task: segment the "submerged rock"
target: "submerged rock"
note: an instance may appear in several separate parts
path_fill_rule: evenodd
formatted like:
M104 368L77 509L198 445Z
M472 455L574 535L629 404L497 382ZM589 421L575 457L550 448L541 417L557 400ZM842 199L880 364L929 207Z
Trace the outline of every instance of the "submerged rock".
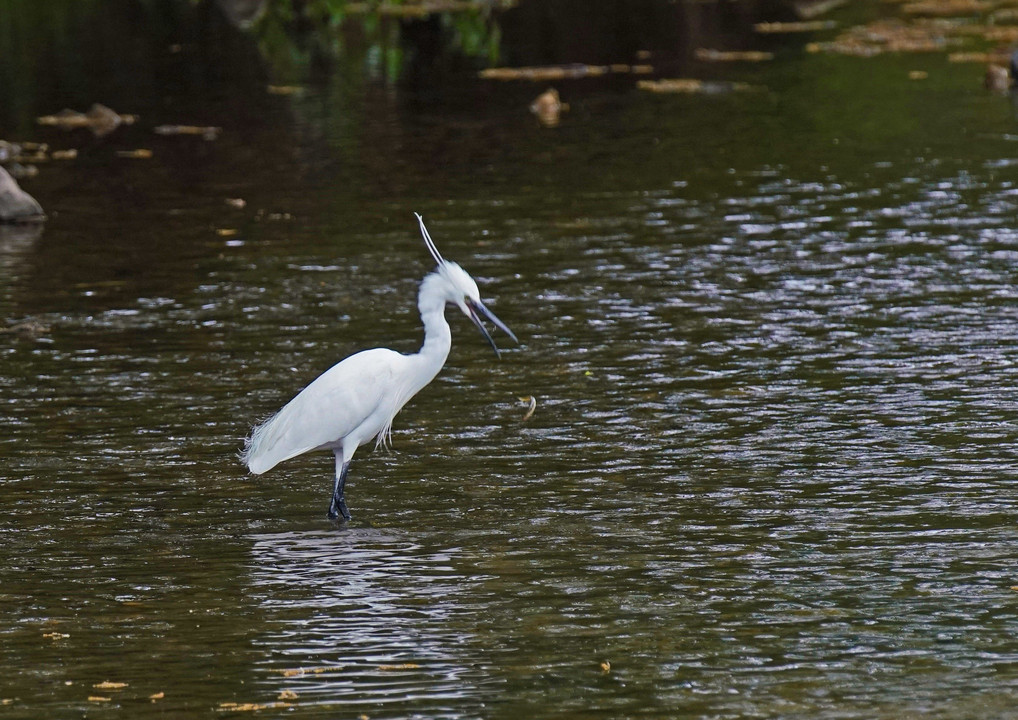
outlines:
M1002 93L1006 93L1011 86L1011 78L1007 68L1000 65L990 64L987 68L984 78L984 87L993 92Z
M559 94L556 89L550 88L536 98L530 106L530 111L537 116L540 123L547 127L553 127L559 125L561 113L569 109L569 105L561 102Z
M33 197L19 187L17 182L7 171L0 167L0 222L39 222L45 219L43 209Z

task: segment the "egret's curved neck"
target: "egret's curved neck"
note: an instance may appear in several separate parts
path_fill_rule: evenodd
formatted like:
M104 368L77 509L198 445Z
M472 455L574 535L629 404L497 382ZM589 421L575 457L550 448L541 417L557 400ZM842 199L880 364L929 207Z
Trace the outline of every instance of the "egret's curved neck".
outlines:
M444 365L451 348L451 330L444 314L446 301L444 292L437 281L437 275L427 275L422 283L418 298L418 305L425 332L424 342L418 355L427 368L433 371L432 378Z

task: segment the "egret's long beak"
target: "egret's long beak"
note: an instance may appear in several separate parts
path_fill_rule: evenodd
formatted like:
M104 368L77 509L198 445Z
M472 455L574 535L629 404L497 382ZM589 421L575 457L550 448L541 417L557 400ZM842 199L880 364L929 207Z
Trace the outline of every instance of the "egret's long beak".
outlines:
M519 341L511 330L488 309L480 302L467 298L465 301L468 309L470 318L489 342L497 357L500 357L500 352L493 339L484 326L480 316L482 315L511 338L514 342L518 343Z

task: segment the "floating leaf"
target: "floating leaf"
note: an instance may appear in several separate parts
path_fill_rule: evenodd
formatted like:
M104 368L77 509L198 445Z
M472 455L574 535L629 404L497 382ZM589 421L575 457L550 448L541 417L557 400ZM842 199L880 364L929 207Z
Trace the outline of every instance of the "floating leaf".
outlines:
M296 668L275 670L285 677L298 677L306 675L314 675L333 672L339 672L344 670L345 666L320 666L322 667L304 668Z
M519 397L519 400L523 403L525 403L529 406L527 411L521 420L523 422L529 419L533 414L537 405L536 397L533 396Z
M104 681L104 682L93 684L93 688L103 690L119 690L128 687L128 683L122 682Z
M265 709L271 709L293 707L290 703L284 702L262 703L249 703L223 702L218 705L218 709L228 711L248 712L255 711L259 711Z

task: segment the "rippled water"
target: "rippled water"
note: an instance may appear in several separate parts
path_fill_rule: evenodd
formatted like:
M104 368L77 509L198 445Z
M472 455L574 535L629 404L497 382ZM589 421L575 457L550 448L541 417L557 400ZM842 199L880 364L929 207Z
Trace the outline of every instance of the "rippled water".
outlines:
M85 165L47 169L30 188L52 212L41 234L0 228L0 315L50 326L47 331L0 334L0 499L1 713L23 718L162 712L180 718L259 703L267 715L386 718L615 717L807 718L1014 717L1018 678L1013 467L1018 459L1017 179L1007 99L984 97L953 75L931 97L930 123L905 141L890 130L852 148L831 144L826 126L775 135L778 120L796 128L801 106L784 86L805 72L798 59L765 71L780 102L760 108L758 99L665 99L601 88L576 93L574 115L554 132L529 124L511 91L464 126L464 113L416 96L416 112L384 105L374 135L403 144L368 167L347 161L364 140L323 110L337 101L327 92L281 101L215 146L156 146L172 158L139 168L96 151ZM346 353L375 344L412 352L421 338L413 294L428 264L410 211L422 210L443 253L475 274L492 306L523 340L497 360L464 318L453 319L454 347L445 371L396 419L393 452L360 453L346 493L355 520L339 527L326 521L333 459L327 454L297 459L260 478L245 475L236 457L247 429ZM735 124L747 151L708 152ZM835 127L850 145L869 107ZM818 59L852 86L858 65ZM252 158L246 147L270 138L286 151ZM961 116L966 130L953 141L941 129ZM907 111L907 98L882 110L890 117ZM237 195L249 199L244 211L224 206ZM450 126L463 129L462 145L449 142ZM438 164L429 147L452 155ZM835 90L830 104L851 107Z

